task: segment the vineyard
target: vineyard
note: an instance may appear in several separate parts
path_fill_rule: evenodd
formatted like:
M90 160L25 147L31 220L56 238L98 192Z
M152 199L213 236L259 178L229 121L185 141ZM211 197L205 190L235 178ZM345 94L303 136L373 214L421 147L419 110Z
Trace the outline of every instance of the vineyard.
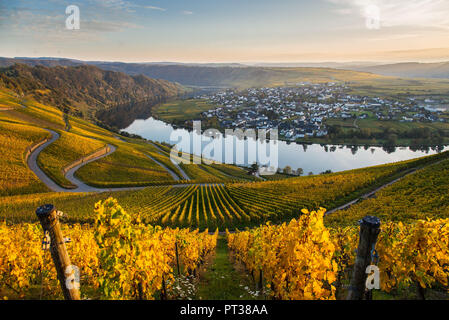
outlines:
M297 216L297 212L303 208L316 209L321 207L334 208L352 200L369 188L374 188L396 174L422 162L432 160L431 158L424 158L419 160L409 161L333 174L308 177L292 178L285 180L254 183L236 183L228 186L229 193L239 206L250 215L258 217L257 221L262 222L270 221L275 222L281 222ZM446 157L445 153L441 157Z
M154 299L164 295L168 298L175 298L175 271L177 267L177 260L181 261L179 270L184 274L192 274L215 249L218 234L211 235L207 232L202 233L176 229L163 229L142 224L138 217L133 217L128 214L112 199L97 203L95 208L96 218L94 226L76 225L63 227L64 234L72 239L67 245L68 251L73 262L80 270L81 277L80 281L82 298L121 299ZM36 293L36 287L46 293L42 298L61 298L54 268L49 251L42 250L41 241L43 234L42 228L36 224L19 224L12 226L1 223L0 231L0 290L5 289L14 297L19 298L29 297Z
M369 199L357 204L346 210L338 211L327 217L326 221L327 225L347 226L352 224L368 214L374 214L380 218L390 221L403 222L411 222L416 220L429 218L436 219L449 217L449 186L448 182L449 170L449 159L440 163L427 167L420 171L412 175L406 177L402 180L383 190L378 193L375 198Z
M122 142L116 152L107 157L88 164L77 171L76 176L90 185L98 187L119 186L132 186L134 182L141 185L146 184L151 185L156 182L173 181L172 177L165 171L161 169L158 165L141 152Z
M36 208L49 202L67 214L61 219L63 235L72 239L66 246L73 264L80 268L82 299L196 299L211 298L296 300L301 299L344 299L355 268L359 231L358 221L370 214L382 219L381 229L376 246L382 288L374 292L375 298L448 298L449 258L449 187L447 179L449 172L449 152L412 160L344 172L302 177L296 177L280 174L262 179L249 175L245 169L227 164L175 165L170 158L171 147L142 139L119 137L114 133L78 118L66 115L55 108L17 97L0 90L0 108L8 107L0 112L0 182L0 297L15 299L63 299L50 252L42 249L43 228L36 221ZM89 163L76 172L77 178L90 185L105 189L100 193L52 193L28 168L26 158L32 146L51 137L45 127L60 133L60 137L43 150L38 157L38 163L51 179L63 186L72 187L61 171L64 167L106 145L112 145L117 149L108 156ZM327 215L323 208L336 208L349 202L354 203L346 210L339 210ZM192 180L186 182L181 171L185 172ZM120 190L108 190L113 187L133 187ZM374 197L364 196L375 190ZM196 156L186 155L191 161Z
M72 240L66 246L74 265L80 268L81 298L109 299L183 299L184 292L179 290L179 282L183 279L198 279L200 269L214 252L218 237L218 230L214 233L155 227L145 223L143 218L138 215L129 215L113 198L95 204L95 222L90 225L64 225L62 232ZM304 209L299 218L280 225L267 224L251 230L225 234L229 252L229 259L252 279L258 293L254 298L261 299L294 300L325 300L344 299L354 266L358 237L358 227L343 227L327 228L324 223L325 209L310 212ZM384 222L375 248L379 259L375 262L380 269L381 289L376 295L394 297L417 289L418 298L447 295L449 291L449 219L428 219L406 223ZM42 228L37 224L23 223L12 225L1 223L0 231L0 292L7 297L28 298L60 299L61 295L50 253L41 248Z
M191 186L182 188L164 187L151 190L148 189L128 194L124 194L118 197L119 201L132 212L139 212L142 217L146 222L163 226L194 228L199 228L200 230L209 229L233 227L237 225L245 225L251 218L242 210L235 203L228 193L226 187L219 185L205 185L201 186Z
M63 119L63 113L56 108L42 104L32 100L26 100L22 102L26 107L20 109L20 114L15 114L29 121L31 121L41 125L43 127L47 127L52 128L56 130L64 130L65 126L65 123Z
M87 138L68 132L60 132L60 138L40 153L38 159L38 163L41 169L56 182L61 186L67 188L71 188L75 187L64 177L63 168L69 165L77 160L82 158L105 146L104 143L97 140Z
M27 167L24 160L24 154L26 149L48 137L50 135L45 130L15 121L13 118L2 116L0 119L0 151L1 155L0 162L0 196L8 196L12 195L45 192L47 189L44 184L39 181Z
M297 217L302 208L315 209L321 207L333 208L357 198L360 194L373 189L402 170L426 161L435 161L447 155L443 154L412 161L327 175L293 178L277 181L255 182L199 185L187 184L182 188L179 184L184 181L177 181L178 186L174 187L161 182L162 186L146 188L142 190L97 194L84 194L79 195L63 194L20 195L0 198L0 217L12 222L32 222L34 218L32 213L36 207L43 203L54 203L62 210L70 213L71 221L80 223L92 220L90 208L97 202L111 196L117 199L128 212L141 215L148 223L165 226L200 228L200 230L217 228L234 230L238 228L256 226L269 221L274 223L287 221ZM443 162L417 172L379 193L378 198L393 187L399 187L404 184L411 187L423 185L422 190L416 191L419 203L405 202L408 196L413 190L403 190L403 200L397 199L397 220L388 213L381 215L381 210L392 210L395 206L389 202L387 207L379 201L379 210L368 205L379 200L371 199L354 206L348 211L335 212L326 219L327 225L343 225L352 224L365 215L379 212L379 216L383 219L399 221L404 217L402 203L408 207L407 212L425 212L435 218L448 217L445 176L438 173L447 171ZM392 196L398 197L400 193L393 191ZM423 215L415 215L414 218L423 218ZM427 179L426 176L432 176L432 180ZM364 206L371 209L363 210Z
M10 109L11 108L20 108L20 100L17 96L17 95L12 92L8 90L0 90L0 108Z
M261 181L261 179L256 177L252 175L249 175L247 171L239 167L233 166L234 165L222 164L213 164L209 167L211 167L222 172L227 175L230 176L237 178L244 181L246 180L253 181Z
M261 284L260 288L265 296L285 300L331 300L344 297L345 289L349 283L349 276L352 272L357 246L358 228L353 227L328 229L324 225L325 209L309 212L303 209L303 215L298 219L278 226L268 225L249 231L227 234L228 244L234 259L244 265L247 272L251 273L256 281ZM415 286L421 294L427 289L435 288L442 292L449 292L448 280L449 274L449 219L441 220L420 220L407 224L389 222L382 226L376 249L379 257L378 266L380 270L381 290L387 293L394 293L401 289Z

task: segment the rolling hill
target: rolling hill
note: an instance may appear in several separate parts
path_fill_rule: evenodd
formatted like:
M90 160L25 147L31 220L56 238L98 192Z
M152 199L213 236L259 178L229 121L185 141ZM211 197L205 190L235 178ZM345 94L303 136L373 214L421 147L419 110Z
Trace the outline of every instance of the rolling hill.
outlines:
M383 65L354 67L348 66L344 67L352 70L365 72L369 72L381 75L390 76L404 77L409 78L430 78L445 79L449 78L449 62L433 63L422 63L410 62L408 63L386 64Z
M179 85L163 80L155 80L142 75L130 76L123 73L111 71L105 71L97 67L85 65L68 67L64 66L48 67L40 65L34 67L22 64L15 65L0 69L0 86L12 90L22 96L31 96L39 102L56 106L65 112L92 120L101 119L108 119L108 113L121 114L116 110L121 108L132 109L134 105L144 109L178 95L185 90ZM110 118L108 124L117 125Z

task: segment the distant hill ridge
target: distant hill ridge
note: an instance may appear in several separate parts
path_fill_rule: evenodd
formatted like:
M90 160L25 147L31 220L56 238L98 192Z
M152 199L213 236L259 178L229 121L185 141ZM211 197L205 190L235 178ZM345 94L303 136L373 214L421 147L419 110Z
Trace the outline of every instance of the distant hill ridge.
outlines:
M236 63L206 63L202 64L165 62L151 63L135 63L88 61L60 58L0 58L0 67L10 66L16 63L21 63L33 66L40 65L49 67L56 66L68 66L91 65L107 70L122 72L132 76L142 74L151 78L162 79L188 86L218 87L251 86L260 86L272 81L279 83L282 79L298 79L301 74L307 73L307 69L319 69L323 73L330 70L349 70L354 72L369 73L381 76L389 76L407 78L424 78L449 79L449 62L427 63L410 62L385 64L372 62L362 62L340 63L333 62L313 63L261 63L250 66Z
M10 66L16 63L22 63L33 66L55 66L59 65L68 66L93 65L105 70L122 72L132 76L137 75L144 75L151 78L162 79L172 82L180 83L185 86L210 87L218 87L225 88L238 87L242 88L281 85L312 80L326 82L354 80L370 78L381 78L382 76L372 75L364 72L326 68L294 67L296 68L282 67L249 66L238 64L179 64L163 62L159 64L149 63L98 62L84 62L70 59L38 58L23 58L19 59L5 58L0 58L0 66Z
M407 63L401 63L381 65L374 66L354 67L349 67L350 69L358 71L370 72L383 75L390 76L395 76L411 78L439 78L444 79L449 78L449 62L433 63L423 63L409 62Z

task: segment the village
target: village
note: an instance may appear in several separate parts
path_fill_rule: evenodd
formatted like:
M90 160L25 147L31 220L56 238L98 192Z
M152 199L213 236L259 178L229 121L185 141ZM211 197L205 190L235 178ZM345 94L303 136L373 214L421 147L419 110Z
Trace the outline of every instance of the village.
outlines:
M449 118L442 116L446 110L440 106L446 102L435 99L425 99L414 97L409 97L402 101L395 101L383 98L357 96L346 93L350 90L349 84L325 83L321 84L299 83L293 86L272 88L259 88L240 91L229 89L215 94L197 96L196 99L205 99L211 104L220 106L202 113L203 118L216 118L222 128L261 129L269 129L278 128L281 139L293 141L306 137L323 137L328 135L327 119L353 121L355 128L357 119L371 119L383 121L416 122L449 122Z

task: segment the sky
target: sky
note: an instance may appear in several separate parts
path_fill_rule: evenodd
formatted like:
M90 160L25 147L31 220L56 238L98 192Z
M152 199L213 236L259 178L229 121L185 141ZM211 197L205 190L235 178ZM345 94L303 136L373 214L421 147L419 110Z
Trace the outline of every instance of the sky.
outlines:
M84 60L138 62L159 62L163 61L204 63L211 62L328 62L376 61L383 62L414 61L449 61L449 0L215 0L78 0L44 0L0 0L0 57L62 57ZM66 26L66 7L73 4L79 8L80 30L69 30Z

